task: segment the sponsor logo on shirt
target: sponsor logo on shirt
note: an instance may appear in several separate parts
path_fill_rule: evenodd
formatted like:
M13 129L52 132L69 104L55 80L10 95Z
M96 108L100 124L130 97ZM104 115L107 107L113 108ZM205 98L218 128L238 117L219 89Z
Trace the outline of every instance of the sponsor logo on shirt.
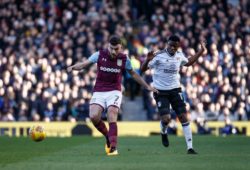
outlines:
M101 66L100 69L102 71L106 72L119 73L121 72L121 69L111 68Z
M178 73L178 70L176 65L172 64L170 65L168 65L167 69L164 69L164 73L169 73L174 74Z
M169 73L174 74L178 73L178 70L176 70L164 69L164 73Z

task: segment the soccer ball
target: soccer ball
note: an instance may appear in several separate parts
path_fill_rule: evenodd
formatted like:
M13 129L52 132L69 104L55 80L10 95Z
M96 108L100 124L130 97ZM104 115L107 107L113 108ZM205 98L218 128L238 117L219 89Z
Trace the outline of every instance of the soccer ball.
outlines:
M29 135L33 141L38 142L39 142L45 139L46 135L46 134L43 127L40 125L36 125L38 126L32 126L29 130Z

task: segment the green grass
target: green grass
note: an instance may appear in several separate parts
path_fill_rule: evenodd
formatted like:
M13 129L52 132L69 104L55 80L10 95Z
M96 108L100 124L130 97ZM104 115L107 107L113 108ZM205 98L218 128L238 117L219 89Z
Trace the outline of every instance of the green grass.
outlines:
M195 149L199 152L199 155L187 155L186 151L184 138L172 136L170 138L170 148L164 148L161 144L159 135L146 138L140 137L119 137L119 155L114 157L109 157L104 154L104 138L95 138L87 136L81 137L63 138L48 138L42 142L36 143L27 138L16 138L0 137L0 170L20 170L18 169L29 170L33 169L40 170L62 170L66 169L75 170L109 170L156 170L160 169L173 170L182 170L186 169L195 170L246 170L250 169L250 138L239 136L225 137L203 136L194 136Z

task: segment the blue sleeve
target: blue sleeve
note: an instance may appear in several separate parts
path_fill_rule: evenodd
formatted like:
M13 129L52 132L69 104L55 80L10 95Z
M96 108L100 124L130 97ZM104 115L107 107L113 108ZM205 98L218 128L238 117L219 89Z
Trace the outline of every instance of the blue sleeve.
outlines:
M99 56L99 51L94 53L88 58L89 61L93 63L97 63Z
M128 56L125 64L125 68L128 70L132 70L132 67L130 59L129 60Z

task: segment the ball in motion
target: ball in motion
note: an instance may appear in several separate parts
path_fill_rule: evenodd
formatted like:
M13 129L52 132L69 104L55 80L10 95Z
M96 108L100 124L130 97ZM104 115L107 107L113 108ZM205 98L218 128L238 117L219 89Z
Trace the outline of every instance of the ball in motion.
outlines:
M33 141L38 142L39 142L45 139L46 135L46 134L44 130L43 126L39 125L35 125L37 126L32 126L29 130L29 135Z

